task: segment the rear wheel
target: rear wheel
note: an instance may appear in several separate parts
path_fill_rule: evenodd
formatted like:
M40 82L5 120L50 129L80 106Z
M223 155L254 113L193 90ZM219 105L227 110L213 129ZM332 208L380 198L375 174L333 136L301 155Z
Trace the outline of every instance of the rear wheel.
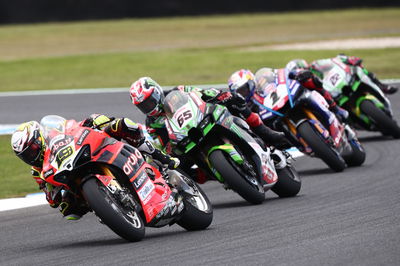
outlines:
M379 130L385 135L390 135L397 139L400 138L400 129L397 123L388 115L380 109L376 107L374 103L373 102L368 100L364 100L360 105L360 107L361 111L371 119Z
M297 129L299 133L304 140L311 148L314 152L316 156L323 160L331 169L337 172L343 171L346 166L345 162L342 157L327 144L322 138L313 128L308 122L302 122Z
M301 188L301 181L299 176L296 170L293 167L289 166L289 165L282 169L277 169L278 180L276 184L270 189L280 197L291 197L296 196L299 192Z
M230 157L220 150L215 150L210 154L209 158L210 162L221 175L229 187L236 192L241 196L247 201L254 204L259 204L263 202L265 198L264 190L262 186L255 177L248 176L248 178L253 181L251 182L246 179L246 175L250 175L248 173L244 173L236 163Z
M132 209L128 210L122 206L116 196L112 193L96 178L92 177L85 182L82 186L83 193L90 206L96 214L110 229L123 238L129 241L140 241L145 236L145 226L140 216Z

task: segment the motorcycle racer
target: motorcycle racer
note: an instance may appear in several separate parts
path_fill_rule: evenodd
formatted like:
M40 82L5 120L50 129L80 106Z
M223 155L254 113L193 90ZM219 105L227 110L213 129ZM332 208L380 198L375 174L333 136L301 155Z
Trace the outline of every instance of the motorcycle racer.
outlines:
M168 133L165 124L165 114L163 109L165 96L168 92L164 92L161 86L155 81L149 77L140 77L137 81L133 82L130 88L130 95L132 103L143 113L146 115L146 124L149 132L157 142L160 147L164 147L167 153L173 152L169 142ZM214 89L202 89L194 87L180 85L171 90L181 90L185 92L193 92L198 93L202 100L208 102L221 104L226 106L233 115L243 118L247 123L255 134L262 138L268 145L281 146L292 146L283 133L275 131L265 126L258 115L250 110L247 106L245 100L241 95L233 94L228 91L222 91ZM197 183L204 183L207 179L199 168L195 174L187 167L182 168L191 174Z
M275 69L265 67L260 69L254 75L250 70L242 69L234 72L230 77L228 81L228 85L231 91L238 93L245 97L248 104L253 111L259 112L257 105L253 103L254 99L254 94L263 94L264 86L276 78L274 73ZM327 102L331 111L342 121L346 120L348 116L348 112L336 105L336 104L329 92L328 92L322 88L322 83L308 71L309 72L304 71L300 72L290 72L289 78L296 79L305 87L311 90L315 90L323 96Z
M398 88L390 85L384 84L377 78L375 74L369 71L363 66L361 58L354 56L348 56L344 54L339 54L334 58L322 59L316 60L309 64L303 59L296 59L291 61L287 64L286 68L291 71L306 72L309 70L313 73L306 74L309 75L315 74L313 79L317 76L322 79L324 74L325 70L330 68L334 64L333 60L337 59L346 64L352 66L358 66L362 68L365 74L367 74L370 79L381 89L383 93L388 94L393 94L397 92Z
M66 191L62 191L58 188L44 181L42 174L42 168L46 146L44 131L43 127L36 121L31 121L20 124L12 135L11 142L12 148L17 156L26 163L31 166L31 172L33 178L46 195L46 199L51 207L56 209L58 206L61 213L66 220L77 220L87 213L88 209L83 200ZM133 122L127 118L112 119L104 115L94 114L79 123L83 126L100 129L104 131L112 137L119 140L123 139L129 144L137 148L142 152L149 154L152 158L159 161L164 164L167 164L170 169L178 168L179 164L179 159L163 154L160 150L156 149L145 136L141 125Z

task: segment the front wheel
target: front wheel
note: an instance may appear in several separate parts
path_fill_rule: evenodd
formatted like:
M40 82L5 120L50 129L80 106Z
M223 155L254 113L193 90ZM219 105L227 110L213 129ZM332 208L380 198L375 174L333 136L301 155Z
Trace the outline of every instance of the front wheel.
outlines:
M265 199L265 194L263 189L255 177L249 177L255 183L251 183L246 180L245 181L247 173L242 172L236 164L230 157L220 150L215 150L210 154L209 158L210 162L214 167L222 176L225 181L230 188L236 192L247 201L253 204L261 204Z
M340 172L344 170L346 166L345 162L341 156L336 152L328 144L323 141L322 137L318 134L316 132L308 122L302 122L297 129L299 133L304 140L311 148L314 152L316 156L323 160L331 169L337 172Z
M83 193L90 206L96 214L110 229L123 238L131 242L140 241L145 236L145 226L141 218L133 209L127 210L120 204L115 195L96 178L92 177L87 180L82 186Z
M351 144L352 151L351 155L345 158L344 158L346 162L349 166L359 166L363 164L366 158L366 154L364 149L362 145L356 139L352 139L350 140L349 141L350 146Z
M177 224L189 231L200 230L206 229L211 223L213 218L213 213L212 206L208 198L202 189L192 180L182 175L181 178L183 182L183 185L180 192L183 197L184 206L184 210L182 216Z
M376 107L374 103L373 102L368 100L364 100L360 105L360 108L363 113L373 120L374 123L379 130L385 135L391 135L396 139L400 138L400 129L396 122L388 115L380 109Z
M295 169L291 166L288 165L282 169L277 169L278 180L276 184L270 189L280 197L291 197L296 196L299 192L301 188L301 181L299 175Z

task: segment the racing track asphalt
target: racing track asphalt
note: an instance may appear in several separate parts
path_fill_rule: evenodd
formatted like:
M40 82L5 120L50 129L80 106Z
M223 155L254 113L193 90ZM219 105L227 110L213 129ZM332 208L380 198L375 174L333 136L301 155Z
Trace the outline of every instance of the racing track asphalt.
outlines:
M218 183L210 182L202 186L214 205L214 221L208 230L196 232L186 232L177 225L157 229L147 228L146 238L138 243L128 243L122 240L105 226L99 223L93 213L76 222L65 222L59 213L47 206L43 206L0 212L0 265L134 265L215 265L219 264L242 265L400 265L400 259L400 155L400 141L381 137L378 133L360 132L359 136L367 152L367 159L362 167L346 169L343 173L332 173L320 160L307 157L298 158L295 164L302 177L303 185L300 195L294 198L280 199L268 191L266 201L261 205L253 206L248 204L233 192L225 191ZM74 100L70 111L63 110L61 105L54 102L54 96L40 97L44 101L49 101L48 105L34 107L24 113L11 113L14 119L5 122L1 117L0 123L24 121L29 114L30 119L39 119L43 114L54 113L79 119L92 112L104 112L110 114L129 116L134 119L140 118L138 114L116 94L103 95L91 95L87 98L80 95L68 97L63 102ZM396 117L400 122L400 93L390 96ZM30 96L29 100L19 99L18 105L39 101ZM100 101L105 104L97 109L92 105Z

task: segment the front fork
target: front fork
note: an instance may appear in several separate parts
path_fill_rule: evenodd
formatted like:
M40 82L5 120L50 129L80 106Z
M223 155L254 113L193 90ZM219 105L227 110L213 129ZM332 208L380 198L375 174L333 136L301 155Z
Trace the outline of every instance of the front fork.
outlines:
M128 208L128 209L131 208L136 211L140 211L139 205L135 202L135 201L129 194L119 183L116 178L113 174L110 169L105 166L101 166L100 168L103 174L95 174L95 176L122 204L122 206L124 206Z

